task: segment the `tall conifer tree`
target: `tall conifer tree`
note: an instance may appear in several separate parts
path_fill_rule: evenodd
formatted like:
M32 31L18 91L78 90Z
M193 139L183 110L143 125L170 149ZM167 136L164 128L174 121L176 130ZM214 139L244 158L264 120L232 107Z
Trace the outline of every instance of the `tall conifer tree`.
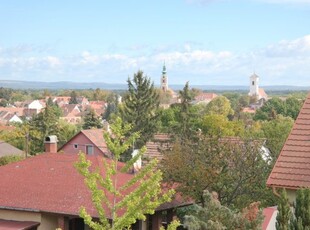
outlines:
M134 148L140 148L148 141L149 141L157 130L159 118L158 114L159 102L159 96L154 87L154 85L148 77L144 75L142 71L138 71L134 76L132 80L129 77L128 82L128 94L124 98L124 100L120 110L121 115L123 120L128 123L132 125L132 132L139 132L141 138L134 144Z

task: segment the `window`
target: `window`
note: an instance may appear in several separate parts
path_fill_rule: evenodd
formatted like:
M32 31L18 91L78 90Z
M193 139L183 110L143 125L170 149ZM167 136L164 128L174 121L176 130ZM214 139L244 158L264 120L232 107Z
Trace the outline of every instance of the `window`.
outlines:
M256 84L254 83L256 82L252 81L252 85Z
M89 155L93 155L93 145L86 145L86 154Z
M75 150L76 149L78 148L78 144L75 144L73 145Z

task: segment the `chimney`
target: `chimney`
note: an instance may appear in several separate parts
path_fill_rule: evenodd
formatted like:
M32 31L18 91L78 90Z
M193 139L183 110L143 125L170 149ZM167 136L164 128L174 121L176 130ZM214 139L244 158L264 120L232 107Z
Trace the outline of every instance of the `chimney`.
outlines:
M142 161L141 156L134 162L132 171L134 174L140 171L140 170L142 166ZM139 151L138 149L134 149L131 155L132 155L132 158L136 156L138 153L139 155Z
M45 152L52 153L57 153L57 141L58 143L57 136L55 135L51 135L46 137L44 142Z

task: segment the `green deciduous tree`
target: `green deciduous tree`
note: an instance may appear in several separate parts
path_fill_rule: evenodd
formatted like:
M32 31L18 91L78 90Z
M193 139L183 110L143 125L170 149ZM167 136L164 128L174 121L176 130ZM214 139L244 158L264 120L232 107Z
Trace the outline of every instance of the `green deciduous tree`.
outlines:
M154 85L148 77L144 75L142 71L137 71L139 72L135 73L133 79L128 79L128 94L124 96L124 101L120 108L120 113L123 120L128 123L132 125L132 132L138 132L141 134L141 138L135 142L135 148L139 148L145 144L149 140L150 140L158 128L158 124L159 118L158 114L159 102L159 96L154 87Z
M257 111L254 117L255 120L269 120L274 119L277 115L281 115L290 117L294 119L296 119L302 105L302 100L300 100L294 97L290 97L285 100L281 100L281 99L277 97L273 97L273 98L269 100L259 109Z
M108 149L112 152L113 159L109 160L102 158L102 164L106 173L103 178L99 170L90 170L91 162L87 160L85 154L80 154L79 160L76 164L76 168L85 178L85 182L91 193L93 203L99 214L99 221L94 221L83 206L80 211L80 216L84 219L85 223L93 229L127 229L138 220L145 220L146 215L154 213L155 208L164 202L169 201L173 191L163 192L161 185L162 175L160 171L156 169L157 160L154 160L144 167L129 180L122 184L118 181L120 172L125 173L131 168L133 164L143 153L147 149L142 148L140 152L122 167L118 163L122 154L126 151L139 136L137 132L131 132L131 127L129 124L124 124L120 118L116 118L111 127L112 134L105 133L104 136ZM131 192L126 194L125 191L130 188ZM107 213L111 213L111 218L108 218ZM107 197L113 197L112 201ZM130 137L126 134L131 133Z
M283 117L282 115L278 115L275 119L268 121L263 122L261 128L263 132L266 139L266 147L269 149L272 160L272 162L271 166L273 166L273 164L276 160L287 138L294 123L293 119L289 117Z
M230 104L229 100L226 97L222 96L218 96L209 103L208 104L206 107L206 114L213 115L211 114L222 115L228 117L229 115L233 115L233 111Z
M193 230L223 230L221 229L233 230L237 229L242 230L260 230L263 218L262 214L258 207L258 203L254 203L248 207L250 208L245 209L241 212L234 211L224 206L215 198L209 193L206 190L204 194L205 199L203 206L195 205L194 212L191 214L185 216L184 225L186 229Z
M260 201L265 204L271 202L273 198L271 191L267 189L265 184L269 171L268 165L263 158L261 150L262 142L258 140L243 140L239 138L214 138L206 137L202 134L200 134L191 140L174 143L172 149L164 152L164 157L161 163L161 170L163 171L165 181L172 183L177 185L177 190L183 194L193 198L198 202L203 202L203 194L204 190L214 191L218 193L219 200L223 205L230 206L241 209L254 201Z
M213 114L204 116L200 124L200 126L203 132L204 133L209 136L227 137L228 136L242 136L244 132L244 125L242 121L229 121L227 117L227 116Z

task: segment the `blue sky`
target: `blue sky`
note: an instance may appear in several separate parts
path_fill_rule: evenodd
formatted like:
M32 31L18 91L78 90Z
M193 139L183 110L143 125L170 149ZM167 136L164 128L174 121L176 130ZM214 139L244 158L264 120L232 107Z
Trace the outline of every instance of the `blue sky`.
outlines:
M151 1L132 0L124 1L116 0L112 1L92 0L88 1L76 0L6 1L0 0L0 80L61 81L123 83L138 70L142 70L158 85L163 64L165 61L170 84L183 84L187 81L194 85L247 85L251 74L255 71L260 77L260 85L310 85L310 0L173 0L165 1L161 0Z

